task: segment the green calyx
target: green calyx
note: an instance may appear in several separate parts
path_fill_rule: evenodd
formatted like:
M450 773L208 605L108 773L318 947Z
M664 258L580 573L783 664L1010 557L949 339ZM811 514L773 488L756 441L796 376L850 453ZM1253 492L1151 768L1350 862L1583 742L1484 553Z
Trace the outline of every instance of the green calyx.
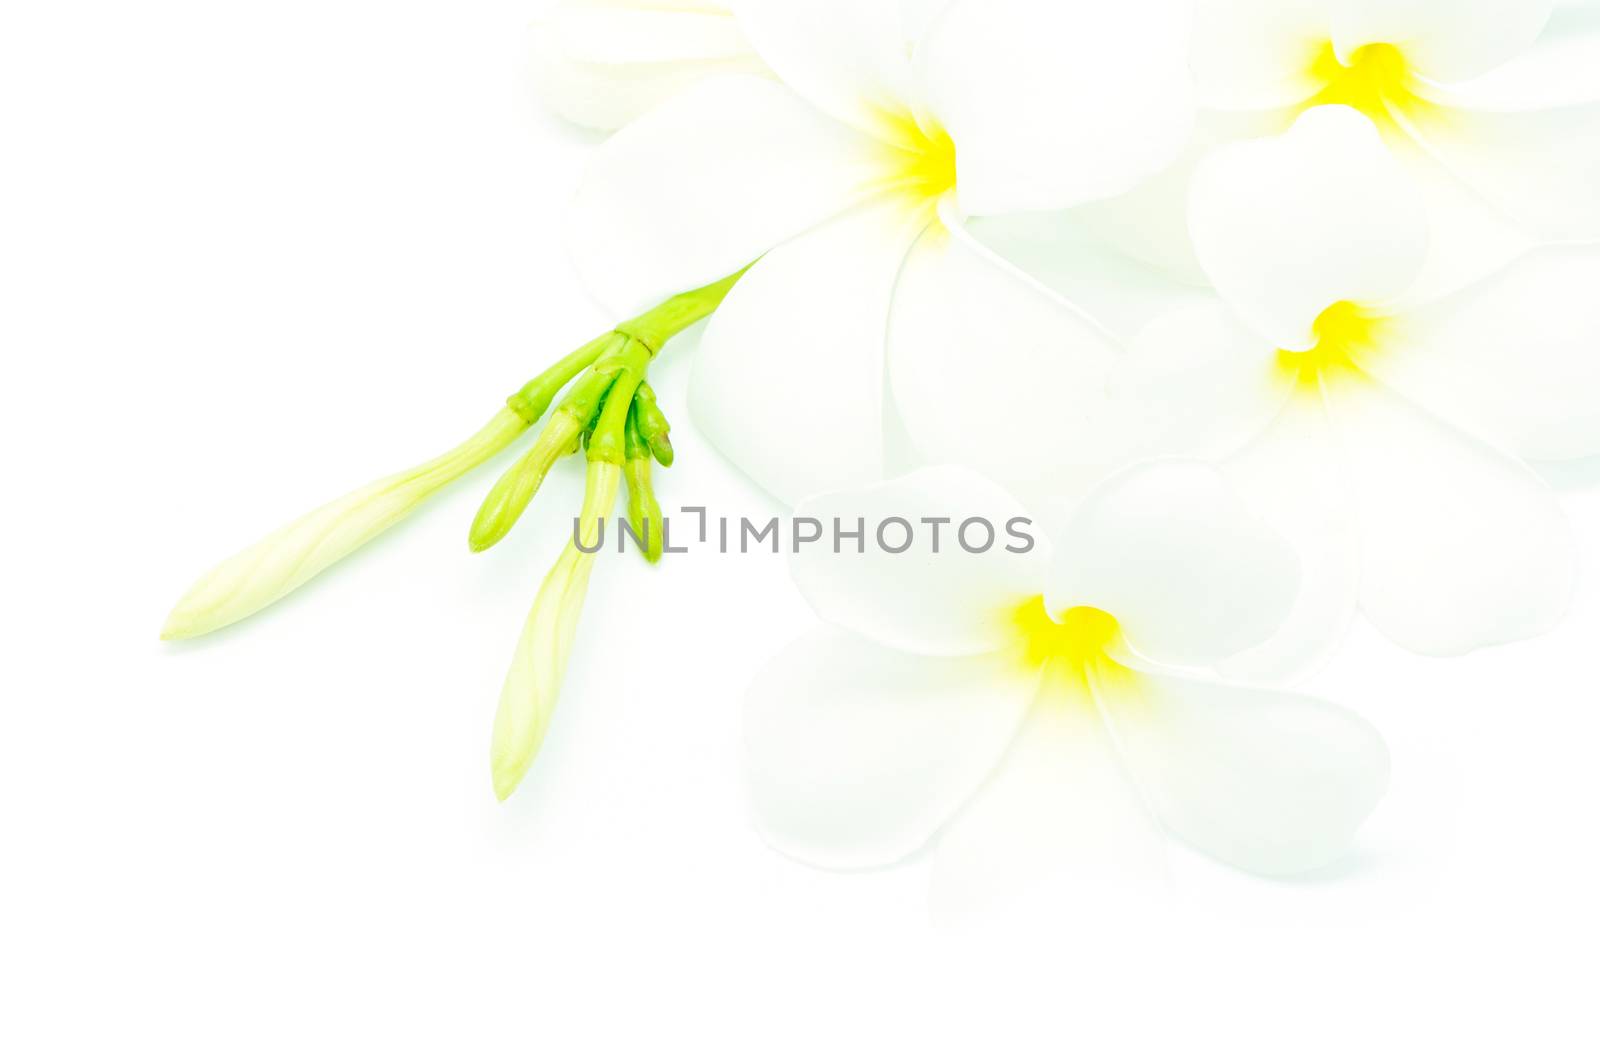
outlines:
M527 508L553 466L562 457L585 448L588 461L622 466L629 489L629 515L636 532L646 541L645 556L653 563L661 556L662 535L660 510L650 482L650 460L670 467L674 456L670 441L670 425L645 377L652 359L671 338L715 311L746 270L742 269L729 277L674 297L583 345L538 375L507 400L508 407L532 427L555 405L555 411L531 448L498 479L475 516L469 535L469 546L480 552L503 540Z

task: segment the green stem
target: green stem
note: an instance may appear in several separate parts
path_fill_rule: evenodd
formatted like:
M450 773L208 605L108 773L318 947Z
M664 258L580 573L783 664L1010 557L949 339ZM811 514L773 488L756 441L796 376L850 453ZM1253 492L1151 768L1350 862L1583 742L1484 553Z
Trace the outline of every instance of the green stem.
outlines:
M592 340L543 371L507 400L507 405L531 426L539 421L557 396L578 374L591 366L615 344L618 337L614 330Z
M751 266L746 266L737 272L714 283L675 296L643 314L618 326L616 331L642 342L653 357L669 339L717 310L729 292Z

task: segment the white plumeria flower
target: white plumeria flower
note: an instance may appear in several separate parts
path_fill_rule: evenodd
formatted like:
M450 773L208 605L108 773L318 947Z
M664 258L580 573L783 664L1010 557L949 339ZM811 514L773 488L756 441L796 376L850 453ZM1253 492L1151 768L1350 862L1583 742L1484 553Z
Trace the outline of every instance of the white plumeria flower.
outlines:
M1556 4L1549 0L1202 0L1197 18L1194 60L1199 90L1206 105L1227 109L1300 109L1325 102L1355 106L1384 129L1408 161L1435 163L1431 173L1461 182L1509 216L1550 238L1600 238L1600 69L1567 88L1569 106L1528 108L1508 81L1493 76L1539 40Z
M1186 4L1156 0L1110 5L1066 5L1036 0L964 0L924 8L926 27L909 51L906 13L893 0L749 0L736 6L745 34L784 83L735 76L704 81L623 129L599 150L572 212L570 238L581 273L602 301L615 308L643 305L761 258L729 296L704 335L690 392L691 411L713 444L767 489L785 500L883 475L887 398L924 458L1003 456L1007 442L994 428L996 407L1014 417L1057 418L1057 450L1065 464L1083 463L1104 432L1089 414L1062 419L1061 393L1095 391L1118 350L1103 330L964 235L959 219L967 215L1062 207L1120 193L1167 165L1187 140L1192 117Z
M920 527L909 552L805 550L794 557L793 576L821 617L833 625L790 646L755 680L745 704L748 774L760 829L775 847L806 862L841 870L898 862L936 839L935 875L970 873L959 854L993 852L976 830L1002 828L1010 772L1031 769L1101 784L1093 803L1068 798L1037 813L1048 830L1107 811L1124 824L1126 802L1108 794L1120 770L1089 765L1108 746L1144 808L1174 837L1235 867L1272 876L1305 872L1338 859L1384 793L1389 773L1386 747L1371 726L1343 708L1302 695L1231 686L1194 674L1268 637L1290 609L1297 587L1297 564L1289 546L1249 512L1215 469L1197 461L1163 460L1134 466L1105 481L1055 524L1035 528L1039 548L971 551L957 545L956 525L978 517L1003 526L1022 512L1017 502L989 480L969 470L943 465L872 487L823 496L802 504L799 515L870 528L897 517ZM951 518L938 545L922 520Z
M1192 60L1202 112L1199 136L1169 176L1118 201L1084 210L1084 220L1136 255L1169 267L1192 267L1180 208L1186 177L1216 142L1282 131L1308 108L1328 104L1352 105L1380 126L1389 147L1422 185L1437 239L1422 282L1440 294L1473 282L1539 241L1600 238L1600 38L1592 12L1568 12L1552 20L1554 0L1198 0Z
M768 74L726 5L688 0L560 0L531 27L534 72L543 101L565 119L590 128L612 131L708 76L731 73Z
M1228 472L1301 548L1307 586L1285 634L1238 664L1278 676L1309 664L1334 643L1358 608L1392 640L1417 653L1449 655L1542 633L1563 617L1574 587L1575 547L1553 491L1522 461L1579 459L1600 450L1600 246L1539 248L1463 292L1420 298L1416 286L1428 253L1429 229L1415 186L1368 119L1344 106L1307 111L1285 135L1220 147L1198 170L1191 194L1190 221L1197 253L1218 297L1196 296L1157 319L1142 334L1113 386L1129 403L1129 416L1166 432L1156 449L1225 458Z

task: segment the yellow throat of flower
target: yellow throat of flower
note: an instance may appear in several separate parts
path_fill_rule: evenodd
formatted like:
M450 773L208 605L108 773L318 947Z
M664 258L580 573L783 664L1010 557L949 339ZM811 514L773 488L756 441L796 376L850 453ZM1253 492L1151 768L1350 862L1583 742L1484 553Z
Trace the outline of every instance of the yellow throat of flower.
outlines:
M1081 606L1068 609L1057 619L1047 612L1043 596L1029 600L1016 610L1013 617L1023 644L1022 660L1032 670L1048 668L1052 677L1066 679L1080 691L1089 692L1091 679L1104 680L1129 674L1128 670L1114 659L1111 650L1123 640L1120 624L1114 616L1097 608Z
M1333 304L1319 315L1313 325L1316 342L1310 349L1303 351L1278 350L1278 368L1293 377L1297 386L1315 390L1325 374L1336 372L1361 373L1359 354L1372 351L1379 345L1385 320L1352 302L1342 301Z
M1397 113L1410 116L1429 105L1414 90L1415 83L1404 55L1396 45L1385 43L1363 45L1351 54L1348 63L1340 61L1332 42L1327 42L1318 51L1310 66L1310 77L1323 87L1302 109L1323 105L1343 104L1362 112L1386 132L1395 126Z
M900 111L881 114L885 127L884 141L889 144L885 184L887 188L920 204L935 202L945 193L955 187L957 182L956 150L952 137L941 127L925 129L910 112Z

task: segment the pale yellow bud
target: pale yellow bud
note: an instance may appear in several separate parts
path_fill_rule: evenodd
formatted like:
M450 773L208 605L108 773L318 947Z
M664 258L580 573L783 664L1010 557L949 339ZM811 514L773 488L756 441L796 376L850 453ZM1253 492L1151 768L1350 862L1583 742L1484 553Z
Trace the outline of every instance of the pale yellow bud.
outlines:
M491 753L491 769L496 796L503 801L517 788L540 750L557 702L596 555L582 551L570 541L542 584L522 632L511 667L503 687L494 726ZM584 505L579 520L579 538L586 548L596 548L601 523L614 507L621 480L621 466L603 461L590 462Z
M486 426L464 444L427 463L367 485L300 518L213 569L195 583L173 609L162 630L162 639L182 639L200 636L239 621L277 601L408 516L438 490L508 446L526 427L526 421L509 409L502 409Z

